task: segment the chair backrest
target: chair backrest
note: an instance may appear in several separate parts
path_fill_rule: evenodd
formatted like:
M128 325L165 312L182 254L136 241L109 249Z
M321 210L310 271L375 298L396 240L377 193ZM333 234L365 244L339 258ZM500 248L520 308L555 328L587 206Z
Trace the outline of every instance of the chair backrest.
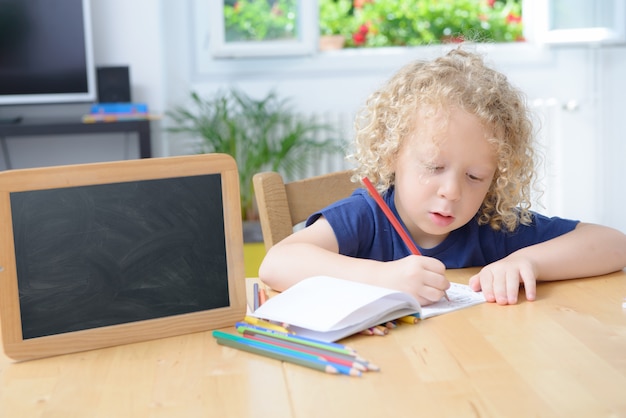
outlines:
M350 169L291 182L284 183L282 176L276 172L265 172L255 174L253 178L254 191L259 213L265 247L266 251L281 240L293 233L294 226L304 221L313 213L336 201L349 196L359 185L350 180L352 173Z

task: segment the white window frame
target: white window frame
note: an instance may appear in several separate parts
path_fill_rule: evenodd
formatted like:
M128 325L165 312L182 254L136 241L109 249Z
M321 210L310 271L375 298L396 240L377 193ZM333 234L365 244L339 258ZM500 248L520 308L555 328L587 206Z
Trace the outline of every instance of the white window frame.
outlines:
M297 26L298 39L288 40L248 41L229 42L225 40L224 4L223 0L195 0L199 16L208 16L209 30L209 45L212 55L217 58L263 57L309 55L316 53L318 19L317 0L297 0Z
M270 76L276 78L300 77L305 75L322 77L326 74L375 73L396 69L405 63L408 58L430 58L442 49L450 47L445 45L433 46L345 49L336 51L318 51L318 36L317 25L318 19L317 0L300 0L302 16L313 16L305 30L308 35L299 40L301 49L291 50L274 42L264 46L257 42L240 45L231 45L231 49L218 43L220 38L216 33L221 27L214 21L218 15L223 34L223 20L222 16L223 0L192 0L190 11L193 24L191 35L193 42L192 76L196 81L213 80L230 81ZM626 42L626 37L624 33L626 0L603 0L599 2L614 9L615 22L613 28L587 28L562 30L549 28L549 15L553 0L523 0L523 14L526 18L524 32L525 42L493 44L479 44L479 49L512 64L534 62L549 60L549 47L576 44L602 45ZM221 9L212 7L216 3L221 3Z
M598 1L588 0L589 6L594 8L599 13L602 9L614 18L609 27L589 25L591 26L566 29L555 28L551 26L552 15L555 11L554 0L525 0L523 4L523 16L532 16L529 27L524 30L529 32L527 39L545 45L574 45L578 44L599 45L613 45L626 43L626 0L602 0ZM572 4L574 12L585 13L586 10L577 9Z

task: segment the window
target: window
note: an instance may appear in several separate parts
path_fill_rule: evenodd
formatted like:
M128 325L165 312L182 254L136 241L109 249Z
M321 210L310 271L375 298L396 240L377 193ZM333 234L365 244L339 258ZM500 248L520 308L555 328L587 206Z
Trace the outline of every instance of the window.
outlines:
M413 56L428 55L436 46L413 49L414 43L406 42L407 46L389 47L380 40L359 45L350 45L350 39L359 30L340 17L358 4L381 7L387 3L399 7L407 4L409 0L340 0L349 2L341 14L325 21L334 24L334 29L320 18L330 11L323 9L330 0L245 0L246 4L257 1L266 6L277 4L287 8L276 12L289 14L288 19L281 20L285 29L263 39L254 35L228 33L226 21L240 23L234 16L229 16L236 4L243 5L243 0L192 0L194 52L194 75L198 80L207 77L227 79L264 76L285 77L305 74L346 73L357 71L383 71L400 66L405 60L407 52ZM443 17L455 16L457 23L456 29L447 30L437 17L431 19L439 34L453 41L455 36L467 30L473 40L477 37L463 22L471 20L463 15L477 16L479 21L485 24L480 14L472 14L465 9L469 4L482 9L492 6L511 28L521 32L511 30L498 41L483 44L481 48L496 52L510 62L545 59L545 51L537 46L545 44L554 45L573 42L599 44L625 42L626 0L605 0L598 2L590 0L437 0L436 4L454 4L455 13L441 13ZM320 51L320 35L344 30L344 48L337 52ZM373 35L375 31L370 27L367 35ZM431 4L426 0L420 0L420 4ZM396 26L401 28L403 24L398 20ZM254 20L263 15L257 12ZM493 32L493 24L488 27ZM264 29L261 33L270 33Z
M316 26L316 0L206 0L206 14L202 14L203 18L208 16L210 27L210 45L213 56L220 57L286 56L310 54L315 52Z
M425 45L457 41L468 38L481 41L509 42L522 40L521 6L522 0L447 0L441 1L403 0L203 0L206 4L206 15L201 4L199 14L209 19L210 29L210 47L214 57L268 56L313 54L319 50L318 38L333 35L341 39L340 48L364 48Z
M523 40L522 25L522 0L323 0L319 0L319 31L321 35L339 35L343 37L347 48L408 46L429 45L470 40L478 42L513 42Z
M533 17L533 22L538 42L549 44L571 44L576 43L605 44L626 43L626 0L605 0L601 1L581 0L549 0L546 5L539 5L533 1L526 1L524 12Z

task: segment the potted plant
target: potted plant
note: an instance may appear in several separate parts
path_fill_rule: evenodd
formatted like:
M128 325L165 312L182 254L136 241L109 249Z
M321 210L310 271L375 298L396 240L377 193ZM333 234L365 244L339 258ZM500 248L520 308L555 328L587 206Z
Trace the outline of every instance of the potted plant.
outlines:
M225 153L233 156L237 163L239 172L242 216L244 229L244 252L246 276L258 277L258 267L265 253L253 189L252 178L258 171L279 171L288 178L295 176L318 156L341 151L342 147L336 139L329 136L334 132L330 125L319 123L296 112L289 99L280 98L274 91L258 101L236 89L216 92L212 97L203 97L192 91L190 104L177 106L165 114L173 121L173 126L168 128L168 132L189 134L203 138L198 153Z
M191 104L173 107L167 114L174 124L167 130L171 132L191 134L202 138L202 143L198 151L202 153L225 153L233 156L237 162L240 180L242 220L256 220L258 216L256 211L252 180L253 175L262 171L280 171L288 178L297 174L309 164L312 159L321 155L340 151L341 147L335 139L328 136L334 131L330 125L319 123L296 112L289 99L280 98L274 91L258 101L235 88L225 91L221 91L210 97L202 97L196 92L191 92Z
M352 13L353 5L351 0L319 0L319 27L320 39L319 46L320 50L330 50L343 48L347 37L351 37L352 28L354 20Z

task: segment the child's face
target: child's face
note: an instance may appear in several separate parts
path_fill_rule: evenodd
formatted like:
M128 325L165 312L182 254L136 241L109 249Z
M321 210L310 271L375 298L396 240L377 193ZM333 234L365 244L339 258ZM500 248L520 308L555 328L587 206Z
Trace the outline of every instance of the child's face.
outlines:
M441 112L428 118L420 116L420 122L415 135L400 148L395 169L395 203L399 214L417 244L425 248L430 248L442 242L450 232L462 226L471 220L479 209L489 189L497 167L495 150L486 140L494 134L484 128L474 116L462 110L453 107L446 125L445 119Z

